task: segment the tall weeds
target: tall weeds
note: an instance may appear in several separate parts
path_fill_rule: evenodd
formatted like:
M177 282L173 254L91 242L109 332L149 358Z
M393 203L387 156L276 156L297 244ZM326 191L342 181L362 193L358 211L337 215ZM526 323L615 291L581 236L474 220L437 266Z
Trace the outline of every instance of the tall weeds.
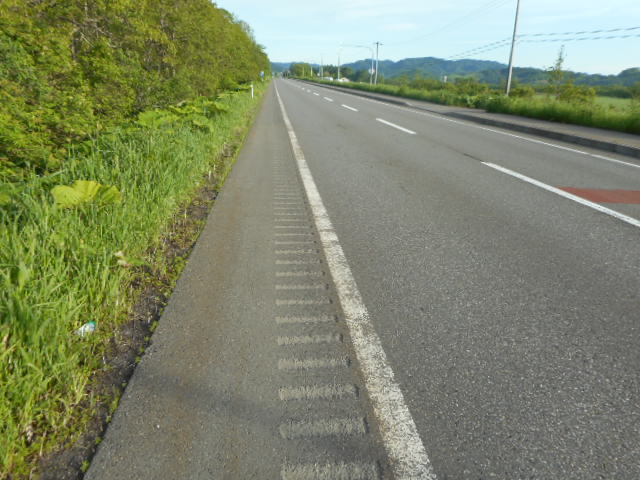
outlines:
M62 171L46 177L33 177L15 187L9 201L0 210L0 478L27 478L39 454L48 452L63 440L68 441L80 432L89 411L80 411L80 405L90 405L95 399L87 398L88 386L93 372L102 367L102 356L116 327L125 320L134 295L127 287L130 271L118 263L117 251L136 261L157 265L163 263L149 253L166 230L178 208L190 199L205 175L213 170L226 145L244 132L259 101L244 91L219 100L226 110L212 118L205 129L188 122L176 122L163 128L127 127L103 136L71 154ZM71 209L55 207L50 191L55 184L71 184L76 180L94 180L106 185L113 185L123 194L121 203L109 205L87 205ZM89 320L97 323L96 333L82 337L73 332Z

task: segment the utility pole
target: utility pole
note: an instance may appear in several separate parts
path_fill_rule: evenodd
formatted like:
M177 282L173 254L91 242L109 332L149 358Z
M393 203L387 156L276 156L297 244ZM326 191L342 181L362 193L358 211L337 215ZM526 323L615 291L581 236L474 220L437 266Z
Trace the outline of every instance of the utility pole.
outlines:
M376 54L375 73L375 79L374 84L378 85L377 84L378 79L379 59L379 46L382 45L379 41L375 42L376 48Z
M337 77L338 83L340 80L340 55L341 51L339 47L338 52L338 60L337 73Z
M371 60L370 79L370 85L374 84L373 83L374 69L374 60L373 49L371 49Z
M512 80L513 65L513 61L515 45L517 36L517 31L519 14L520 0L517 0L516 13L515 17L513 34L510 55L509 59L508 74L506 88L506 95L508 96L510 92Z
M323 58L321 55L320 70L320 77L322 78L324 77L323 70Z

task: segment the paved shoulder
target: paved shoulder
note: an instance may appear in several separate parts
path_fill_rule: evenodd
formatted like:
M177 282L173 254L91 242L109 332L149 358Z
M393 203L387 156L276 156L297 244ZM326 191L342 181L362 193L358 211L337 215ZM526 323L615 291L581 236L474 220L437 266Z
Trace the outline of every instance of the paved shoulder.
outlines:
M251 479L375 479L388 477L388 470L357 370L349 336L325 260L275 96L272 90L181 278L150 347L134 375L88 473L87 479L207 479L218 478Z

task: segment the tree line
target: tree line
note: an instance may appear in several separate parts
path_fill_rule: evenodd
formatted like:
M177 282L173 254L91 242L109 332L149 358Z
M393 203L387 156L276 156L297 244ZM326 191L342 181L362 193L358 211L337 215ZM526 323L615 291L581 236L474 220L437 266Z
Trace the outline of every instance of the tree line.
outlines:
M220 92L260 78L260 72L270 73L270 64L262 46L257 44L250 27L225 10L206 0L1 0L0 5L0 177L23 169L44 171L56 168L65 160L69 146L130 118L142 111L201 96L214 97Z

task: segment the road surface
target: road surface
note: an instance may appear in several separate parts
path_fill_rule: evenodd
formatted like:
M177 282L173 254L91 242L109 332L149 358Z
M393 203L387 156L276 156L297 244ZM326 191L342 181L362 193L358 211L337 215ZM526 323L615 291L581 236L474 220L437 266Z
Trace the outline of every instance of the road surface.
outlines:
M260 114L184 272L149 349L133 377L86 477L90 479L221 478L345 479L402 478L441 479L638 479L640 470L640 161L470 123L292 81L277 80L269 91Z

